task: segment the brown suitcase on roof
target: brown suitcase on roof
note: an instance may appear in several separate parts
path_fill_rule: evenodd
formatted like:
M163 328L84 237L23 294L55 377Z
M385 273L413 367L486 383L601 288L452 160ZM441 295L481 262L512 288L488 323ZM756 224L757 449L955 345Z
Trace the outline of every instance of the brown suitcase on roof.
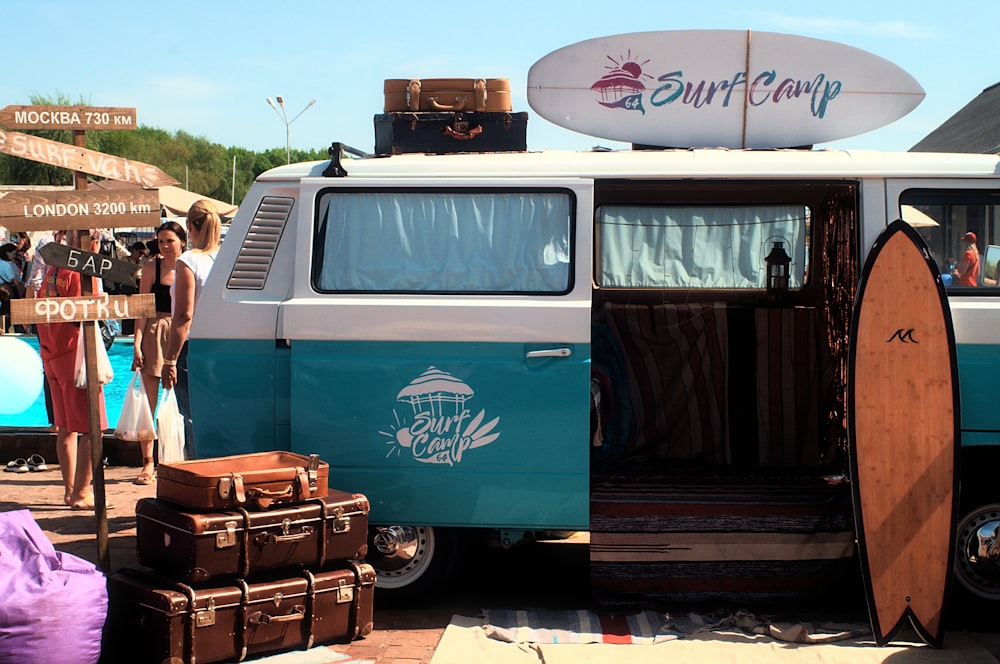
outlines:
M436 111L465 112L479 111L498 112L508 112L512 110L511 103L509 79L503 78L430 78L426 79L388 79L384 81L384 113L410 111Z
M234 510L209 512L193 512L153 498L140 499L136 506L136 538L139 563L176 579L196 583L223 576L248 576L263 571L292 566L323 567L328 561L365 558L367 550L368 499L363 494L353 494L331 489L326 497L292 505L280 505L265 511Z
M285 451L274 451L160 464L157 469L156 498L196 510L230 509L238 507L266 509L273 504L302 502L311 498L324 498L328 492L328 464L319 460L316 455L306 456Z
M274 575L209 587L188 586L145 571L127 569L119 570L108 577L108 617L105 625L102 662L201 664L226 660L239 661L257 655L338 642L346 642L369 634L373 627L374 568L364 563L352 563L340 568L312 572L305 570L285 576Z

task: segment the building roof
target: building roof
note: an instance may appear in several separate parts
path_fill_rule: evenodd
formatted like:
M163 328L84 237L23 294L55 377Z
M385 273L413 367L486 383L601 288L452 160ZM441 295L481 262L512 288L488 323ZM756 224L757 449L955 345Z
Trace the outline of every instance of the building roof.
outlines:
M987 88L960 110L911 148L911 152L952 152L990 154L1000 154L1000 82Z

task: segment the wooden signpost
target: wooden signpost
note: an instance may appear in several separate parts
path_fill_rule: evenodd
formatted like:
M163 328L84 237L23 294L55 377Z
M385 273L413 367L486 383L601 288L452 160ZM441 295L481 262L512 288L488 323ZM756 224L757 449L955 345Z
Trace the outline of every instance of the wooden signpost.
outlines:
M142 318L155 316L155 297L152 293L131 295L112 295L102 294L73 297L20 299L11 301L12 319L19 324L42 324Z
M133 285L136 273L142 268L137 264L82 250L59 244L50 243L41 247L38 251L49 265L53 265L77 271L86 276L90 276L120 284ZM124 316L131 319L137 316Z
M9 105L0 110L0 124L12 129L94 130L136 130L136 108L77 106L47 106L35 105L29 106Z
M0 129L0 152L73 170L77 190L64 192L0 192L0 224L14 230L78 230L119 226L148 227L160 224L158 194L155 190L87 191L86 174L132 183L150 189L179 182L154 166L86 149L84 133L87 129L135 129L135 109L76 106L8 106L0 110L0 125L21 129L72 129L73 145ZM44 324L78 322L83 326L84 357L86 365L96 528L99 567L106 572L111 571L103 461L103 433L99 409L101 387L97 379L97 325L89 321L151 317L155 315L155 297L151 294L113 296L94 293L93 278L82 278L81 283L82 296L15 300L11 302L11 318L15 324ZM38 251L48 264L117 283L134 284L136 265L72 247L50 243Z
M75 230L110 227L144 227L155 226L160 223L159 192L154 189L90 190L50 191L43 192L27 191L0 191L0 225L12 231Z
M17 132L0 130L0 152L14 156L111 179L127 182L150 188L178 184L179 182L154 166L102 153L78 146L59 142Z

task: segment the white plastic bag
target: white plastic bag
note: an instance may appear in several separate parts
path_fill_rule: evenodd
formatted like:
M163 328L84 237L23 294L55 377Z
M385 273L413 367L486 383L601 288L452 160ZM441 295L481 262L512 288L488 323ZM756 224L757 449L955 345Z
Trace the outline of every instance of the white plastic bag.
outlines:
M78 340L75 359L75 365L74 380L76 387L82 389L87 387L87 377L85 357L84 330L84 325L95 324L94 322L82 322L79 327ZM96 344L98 377L100 385L109 384L113 379L114 373L103 342Z
M164 389L157 412L156 421L158 457L160 463L168 463L184 461L184 420L179 410L174 389Z
M147 397L147 395L140 371L136 370L127 389L121 412L114 433L114 437L122 440L131 441L153 440L156 436L154 421Z

